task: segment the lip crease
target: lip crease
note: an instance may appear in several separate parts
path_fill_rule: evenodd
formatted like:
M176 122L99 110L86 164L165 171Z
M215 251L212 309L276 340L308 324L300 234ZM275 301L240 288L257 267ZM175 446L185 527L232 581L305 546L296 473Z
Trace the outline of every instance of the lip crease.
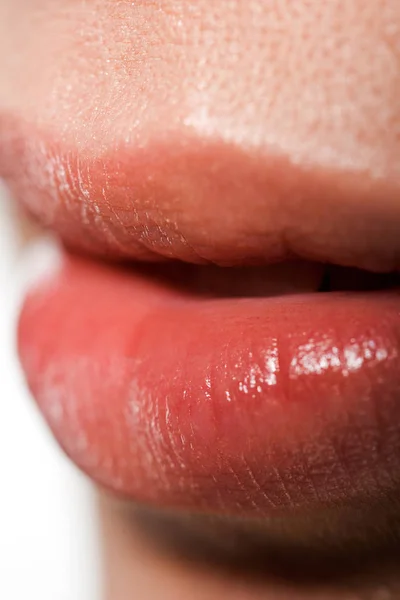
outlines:
M293 294L272 298L216 298L195 296L137 271L117 268L66 255L61 270L28 295L21 317L19 329L19 352L30 387L61 446L83 470L103 485L134 500L158 505L254 516L267 516L277 513L311 512L322 508L374 502L395 492L399 485L400 417L398 400L400 387L400 294L398 290L359 293Z

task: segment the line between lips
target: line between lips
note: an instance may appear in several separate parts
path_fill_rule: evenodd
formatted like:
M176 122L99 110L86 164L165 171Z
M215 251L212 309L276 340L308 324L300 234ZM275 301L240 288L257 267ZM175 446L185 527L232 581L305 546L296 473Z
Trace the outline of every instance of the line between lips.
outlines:
M97 482L135 500L164 506L258 516L319 509L362 502L371 503L398 489L400 482L400 291L357 293L302 294L276 298L210 299L191 297L164 282L147 279L143 273L114 268L67 255L59 272L29 293L19 324L19 351L29 385L54 434L70 457Z

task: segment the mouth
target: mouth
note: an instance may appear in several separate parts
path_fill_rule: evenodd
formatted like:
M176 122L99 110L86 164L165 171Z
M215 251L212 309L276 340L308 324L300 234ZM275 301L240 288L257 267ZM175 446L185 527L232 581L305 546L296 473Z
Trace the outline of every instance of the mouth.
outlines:
M395 206L396 189L383 180L366 179L361 174L295 165L291 161L250 152L239 158L235 149L181 138L162 149L153 144L141 151L121 147L111 159L88 148L75 155L42 135L3 119L3 133L8 141L7 154L0 162L11 188L33 214L59 233L69 247L130 263L128 267L95 263L67 253L57 274L29 294L20 320L19 351L30 387L58 440L75 462L101 484L135 500L157 505L262 517L284 512L308 512L334 506L362 503L395 493L399 486L400 420L400 296L396 281L400 252Z
M76 464L103 487L134 503L160 509L183 509L189 513L255 520L281 539L295 522L311 545L321 535L336 547L360 536L374 539L384 531L398 531L394 514L400 483L400 331L399 242L396 207L397 188L382 180L364 180L361 174L294 165L272 156L247 155L236 162L234 148L220 152L200 144L194 152L183 143L162 152L153 146L141 156L122 148L112 160L86 149L77 157L39 135L22 135L14 125L7 137L9 157L0 163L14 195L43 223L56 231L66 244L56 271L29 291L21 314L18 338L20 358L31 390L59 443ZM93 261L84 254L100 256L106 261ZM131 171L132 159L141 167ZM325 526L308 526L316 520Z

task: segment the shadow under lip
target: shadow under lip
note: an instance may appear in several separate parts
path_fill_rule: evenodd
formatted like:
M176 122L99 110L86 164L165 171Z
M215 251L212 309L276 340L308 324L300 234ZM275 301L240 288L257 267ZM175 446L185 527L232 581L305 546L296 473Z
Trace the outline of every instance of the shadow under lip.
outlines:
M317 515L309 522L275 518L267 522L245 519L163 511L127 503L105 496L105 501L119 514L131 531L154 550L193 567L210 569L225 575L242 579L308 588L324 585L334 589L348 589L362 585L375 585L377 581L390 582L398 571L400 560L400 512L395 502L385 510L377 506L375 515L369 511L360 518L360 510L351 510L349 514Z

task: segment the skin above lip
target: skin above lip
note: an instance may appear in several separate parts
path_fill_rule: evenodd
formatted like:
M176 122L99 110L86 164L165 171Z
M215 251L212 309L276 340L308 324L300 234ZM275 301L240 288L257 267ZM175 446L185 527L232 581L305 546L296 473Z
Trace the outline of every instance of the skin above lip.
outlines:
M400 296L398 291L289 295L276 298L201 298L138 272L120 270L67 256L60 271L30 293L23 310L19 330L19 350L29 385L57 438L72 459L100 483L133 499L158 505L258 516L377 501L396 492L400 483L400 418L398 401L400 386Z

